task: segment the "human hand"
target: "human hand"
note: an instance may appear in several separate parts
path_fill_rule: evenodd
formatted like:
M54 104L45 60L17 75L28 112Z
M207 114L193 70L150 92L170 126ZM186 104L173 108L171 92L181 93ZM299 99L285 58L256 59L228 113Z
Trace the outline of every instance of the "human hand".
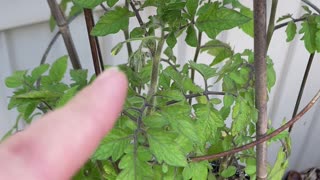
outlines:
M74 174L87 160L99 144L100 141L112 127L122 109L127 90L127 81L125 75L112 68L102 74L89 86L77 94L75 98L69 102L66 106L49 113L40 119L36 121L24 131L18 133L4 141L0 146L0 179L7 180L23 179L28 180L59 180L70 179Z

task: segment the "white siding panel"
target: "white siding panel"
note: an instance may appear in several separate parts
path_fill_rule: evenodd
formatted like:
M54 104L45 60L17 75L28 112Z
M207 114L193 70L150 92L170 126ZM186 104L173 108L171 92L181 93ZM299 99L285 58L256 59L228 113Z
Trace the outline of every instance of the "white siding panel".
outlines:
M45 21L47 20L50 14L50 11L46 0L30 0L32 1L26 0L0 0L0 11L1 13L0 30L3 30L21 26L28 25Z
M7 98L10 94L11 96L11 91L7 88L6 87L4 83L5 77L9 76L13 71L10 62L8 51L6 34L4 32L0 32L0 137L1 137L13 126L16 114L16 112L14 111L7 111L8 98Z

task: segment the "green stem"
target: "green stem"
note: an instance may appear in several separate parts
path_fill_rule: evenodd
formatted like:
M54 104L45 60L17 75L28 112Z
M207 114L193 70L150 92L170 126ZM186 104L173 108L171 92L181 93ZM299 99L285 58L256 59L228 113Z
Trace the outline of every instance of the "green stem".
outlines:
M193 62L194 62L196 63L198 59L201 47L202 32L199 31L198 36L198 44L196 48L194 58L193 57ZM195 70L193 69L191 69L191 77L192 81L194 81L195 75Z
M132 48L131 43L127 41L130 37L129 34L129 27L128 27L122 32L124 32L124 36L125 36L126 43L128 54L129 60L132 54ZM125 7L129 10L129 4L127 0L125 3Z
M267 49L268 49L273 35L275 27L275 21L276 13L278 2L278 0L272 0L272 4L270 17L269 22L267 33Z
M132 52L132 47L130 42L128 41L129 37L130 39L128 29L127 29L123 31L124 33L126 43L128 55L129 59L131 57L133 50Z
M164 32L162 29L162 34L161 38L158 43L154 58L153 59L152 71L151 78L151 82L149 90L147 96L147 102L148 100L151 105L154 105L155 101L154 100L154 96L157 90L159 74L159 68L161 59L161 55L165 40L164 36ZM149 109L148 112L150 112Z
M201 43L202 39L201 41L202 37L202 32L199 31L198 34L198 42L195 52L195 54L193 59L194 60L192 61L196 63L198 59L201 48ZM195 74L195 70L193 69L191 69L191 78L192 82L194 82ZM192 99L190 99L189 102L189 104L192 104Z

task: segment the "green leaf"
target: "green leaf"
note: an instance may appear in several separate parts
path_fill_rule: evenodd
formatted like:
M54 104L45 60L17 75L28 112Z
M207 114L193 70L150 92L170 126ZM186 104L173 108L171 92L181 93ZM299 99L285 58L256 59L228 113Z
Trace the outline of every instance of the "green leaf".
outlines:
M61 97L57 103L56 107L61 107L63 106L73 98L78 91L78 86L75 86L66 91L64 95Z
M217 133L217 129L224 126L224 122L218 111L211 106L211 104L197 104L193 106L194 108L197 119L196 124L196 128L198 132L198 135L201 139L201 144L205 143L208 139L214 137Z
M133 131L132 132L136 130L137 128L137 123L128 117L126 116L120 116L117 121L115 127L122 129L123 129L129 132L129 131Z
M142 7L155 6L159 5L161 2L162 1L154 0L146 0L143 5Z
M198 6L199 0L186 0L186 7L189 14L190 14L192 18L195 16Z
M23 83L26 73L28 72L26 71L18 71L14 72L14 74L10 76L5 79L5 83L8 88L16 88L22 86L24 82Z
M135 15L126 8L116 7L115 10L112 10L108 12L100 18L96 25L91 32L91 35L96 36L105 36L110 34L114 34L118 32L127 28L128 28L129 22L129 18Z
M162 73L166 78L170 78L171 79L175 82L179 89L181 89L184 93L188 91L191 91L195 93L199 93L203 91L200 87L194 84L190 78L181 74L173 69L173 67L169 66L169 67L165 69Z
M226 75L223 76L223 81L222 86L224 91L229 92L234 92L236 88L234 81L228 76Z
M197 102L200 104L207 104L208 102L208 100L206 96L200 96L196 97Z
M162 90L164 91L160 91L156 94L158 95L164 98L165 98L170 101L184 101L186 99L184 95L181 91L175 90Z
M145 30L144 29L140 27L137 27L133 29L130 33L130 38L142 38L144 36L145 32Z
M288 14L284 15L278 18L277 23L287 19L291 19L292 18L292 14Z
M286 27L287 40L285 41L289 42L293 40L296 34L297 28L296 24L292 21L291 20L288 24L287 29Z
M203 161L201 162L193 162L189 164L184 169L182 173L184 179L192 179L203 180L207 180L208 172L208 167L209 165L207 161Z
M283 176L288 166L288 160L286 158L286 154L281 147L278 153L277 159L273 167L268 175L268 179L282 179Z
M246 7L243 7L240 9L240 13L252 19L248 22L244 24L240 25L240 28L247 34L252 37L254 36L254 32L253 11L250 9Z
M162 167L162 171L163 173L167 173L168 171L168 165L164 163L163 163Z
M119 0L106 0L109 7L113 7Z
M163 54L164 52L164 56L165 55L170 59L168 60L173 60L171 61L176 62L176 57L174 55L173 50L169 47L168 47L164 50Z
M208 79L213 77L217 75L216 70L216 68L209 67L208 65L204 64L196 63L192 61L189 61L189 63L192 69L194 69L200 73L203 77L205 80L209 80Z
M267 83L268 91L270 92L272 87L275 85L276 81L276 73L275 71L272 63L268 63L267 66Z
M172 134L168 132L164 132L158 129L151 130L150 128L147 132L147 135L149 142L151 152L154 154L158 162L160 163L163 161L169 165L174 166L180 167L184 167L187 165L187 161L185 155L180 149L178 145L174 142L175 138L176 137Z
M249 165L245 167L245 170L246 174L251 175L255 174L256 172L256 166Z
M193 47L197 47L198 43L198 40L195 28L194 29L194 25L190 25L190 27L189 25L186 32L187 34L185 40L185 41L189 46Z
M269 140L268 142L276 142L280 140L282 140L288 137L289 137L289 135L288 131L284 131L280 133L274 137ZM274 130L274 128L272 128L268 130L268 134L273 132Z
M249 79L250 81L249 77L249 73L247 70L247 72L242 74L241 71L232 71L229 75L230 78L237 84L241 86L246 84Z
M62 94L53 92L46 90L41 90L39 91L30 91L22 94L16 95L15 95L11 98L20 99L53 99L61 97L61 95Z
M123 46L123 43L121 42L119 43L115 46L113 47L111 51L111 55L114 56L118 54L121 50Z
M234 96L230 95L225 95L223 98L223 100L224 106L229 107L233 104L234 100Z
M76 174L72 177L72 180L92 180L97 178L95 177L99 177L101 172L99 170L97 167L97 166L96 162L92 161L89 160Z
M228 30L233 28L244 24L250 21L252 19L246 16L245 16L234 10L225 8L224 7L220 8L219 8L217 3L210 3L203 5L198 11L198 18L196 21L196 25L200 31L204 31L210 38L214 39L218 34L224 30Z
M97 6L103 2L107 0L73 0L73 2L77 5L82 7L83 8L89 8L91 9Z
M58 93L62 95L68 88L69 90L69 86L65 84L60 82L61 83L53 83L49 80L51 79L49 77L45 76L43 76L41 82L41 86L40 86L42 90L48 90L52 92ZM46 82L43 81L46 79L47 79L50 79L48 80L46 80Z
M50 31L53 32L53 30L54 30L56 26L56 22L53 16L51 14L49 21L49 23Z
M152 113L154 114L149 115L144 118L143 119L144 124L148 127L153 128L160 128L164 127L164 126L169 124L170 123L166 120L168 119L163 118L163 116L157 113Z
M116 169L115 168L113 163L109 161L104 161L103 163L103 167L104 173L105 171L104 178L107 180L115 180L118 174Z
M24 111L20 114L22 114L24 119L28 121L29 118L35 110L38 104L39 103L30 103L26 105Z
M223 119L224 120L228 119L226 118L229 117L231 109L232 108L228 107L225 106L221 108L220 111L221 116Z
M233 176L234 175L235 175L237 169L235 168L237 167L231 166L228 167L221 172L221 176L225 178L228 178Z
M88 71L89 70L84 70L81 69L77 70L70 70L70 74L72 81L73 81L75 82L71 84L72 87L77 86L78 86L79 89L81 89L87 85L88 83L87 79Z
M166 40L166 44L167 43L169 47L173 49L175 46L177 42L177 40L174 33L170 33L167 38Z
M171 27L178 26L178 24L183 23L185 22L181 15L182 9L184 9L186 3L184 2L176 2L172 1L165 4L162 1L163 5L160 5L164 8L158 8L158 16L159 16L161 21L168 23Z
M233 120L231 130L232 135L234 136L245 131L247 126L249 123L251 119L250 116L251 111L251 107L243 100L240 97L236 99L235 105L233 108L232 116Z
M138 147L136 151L136 153L133 149L133 147L132 147L128 150L126 150L126 155L122 157L119 164L119 168L122 169L120 173L117 177L117 180L127 180L148 179L152 179L153 174L153 170L151 165L146 161L152 160L152 156L148 148L142 147Z
M117 128L113 128L110 133L103 139L95 153L93 154L92 159L97 160L104 160L110 157L111 156L114 161L118 160L124 153L124 152L130 143L130 142L133 138L131 132L126 131L122 129Z
M211 100L210 98L210 102L215 105L221 104L222 100L221 102L221 99L217 98L212 98Z
M50 67L49 64L43 64L37 67L31 72L31 76L34 81L36 81L39 77L40 79L41 75L45 73L49 68Z
M53 63L49 71L49 76L51 81L55 83L56 83L60 82L63 78L66 72L67 68L67 64L68 56L64 56L60 58Z
M302 40L303 38L306 49L310 52L308 53L313 53L317 50L316 41L316 34L318 30L317 27L317 23L315 22L315 18L314 16L310 16L307 20L302 23L302 27L300 31L298 32L301 34L303 34ZM319 49L320 51L320 46Z
M189 77L184 77L182 80L182 87L185 92L188 91L190 91L194 93L199 93L203 91L199 86L195 85Z
M302 6L302 7L307 13L308 14L312 14L312 12L309 8L308 6Z
M229 4L231 4L233 8L237 8L238 9L239 8L240 10L243 6L244 7L240 2L239 0L223 0L223 5L225 6Z
M75 4L71 7L71 9L69 14L69 18L68 16L69 20L70 18L75 16L79 14L83 11L83 8Z
M233 55L233 51L230 46L230 45L225 43L218 40L212 40L208 42L201 48L201 52L206 51L207 51L208 54L215 56L215 58L211 64L209 65L212 66L213 66L220 63L224 60L232 56Z
M198 142L198 136L196 131L195 130L194 126L195 126L194 122L191 118L190 116L191 112L191 107L188 105L171 105L164 108L163 109L161 113L165 119L169 122L173 130L184 136L194 142Z

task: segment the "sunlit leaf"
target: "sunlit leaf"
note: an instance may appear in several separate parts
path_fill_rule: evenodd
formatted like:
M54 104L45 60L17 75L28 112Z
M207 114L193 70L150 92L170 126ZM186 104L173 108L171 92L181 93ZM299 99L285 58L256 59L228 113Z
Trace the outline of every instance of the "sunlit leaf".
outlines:
M104 15L100 18L96 25L93 29L91 33L91 35L98 36L105 36L110 34L114 34L122 30L127 28L129 24L129 18L135 15L126 8L117 7L113 10L108 11L105 15Z

